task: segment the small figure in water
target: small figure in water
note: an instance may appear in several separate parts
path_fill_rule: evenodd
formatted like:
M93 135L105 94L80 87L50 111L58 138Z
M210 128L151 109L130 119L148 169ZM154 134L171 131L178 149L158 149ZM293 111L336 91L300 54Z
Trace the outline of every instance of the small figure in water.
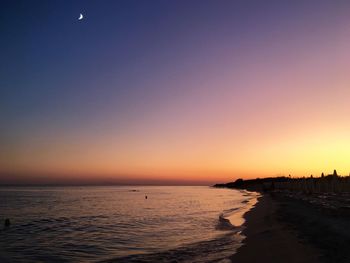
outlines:
M146 200L148 198L146 194L145 197Z
M10 219L6 218L8 219L5 219L4 227L5 225L5 227L9 227L11 223L10 224Z

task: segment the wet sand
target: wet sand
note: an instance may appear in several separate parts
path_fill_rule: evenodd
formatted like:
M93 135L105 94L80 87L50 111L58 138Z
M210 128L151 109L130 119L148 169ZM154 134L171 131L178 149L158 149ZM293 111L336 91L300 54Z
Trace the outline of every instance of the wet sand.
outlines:
M300 238L298 232L282 219L281 215L280 202L266 194L259 198L259 201L254 208L244 215L246 220L243 234L248 238L246 238L243 246L239 248L236 254L231 257L233 263L267 262L302 263L308 263L321 262L320 257L321 253L320 250L303 239Z

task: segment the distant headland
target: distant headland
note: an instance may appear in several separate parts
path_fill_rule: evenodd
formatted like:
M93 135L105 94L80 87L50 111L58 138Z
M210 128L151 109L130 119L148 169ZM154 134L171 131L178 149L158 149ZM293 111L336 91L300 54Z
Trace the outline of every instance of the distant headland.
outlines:
M235 180L237 181L221 184L215 184L214 187L244 189L252 191L261 191L282 190L286 190L302 192L306 194L321 193L335 193L350 192L350 176L342 176L338 175L335 169L332 174L325 175L322 173L320 177L313 177L313 175L307 177L293 178L289 175L288 177L284 176L278 177L273 177L250 179L246 180L240 179Z

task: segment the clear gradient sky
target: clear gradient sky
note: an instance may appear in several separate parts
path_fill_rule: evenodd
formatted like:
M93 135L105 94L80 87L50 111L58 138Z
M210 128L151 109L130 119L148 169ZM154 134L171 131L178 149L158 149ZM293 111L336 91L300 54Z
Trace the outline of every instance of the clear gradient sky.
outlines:
M231 181L239 177L248 178L283 175L301 176L337 170L339 174L349 174L350 167L350 2L329 0L271 1L188 0L184 1L96 1L23 1L11 0L0 2L0 183L112 182L117 183L207 183ZM78 21L79 13L84 13L85 19Z

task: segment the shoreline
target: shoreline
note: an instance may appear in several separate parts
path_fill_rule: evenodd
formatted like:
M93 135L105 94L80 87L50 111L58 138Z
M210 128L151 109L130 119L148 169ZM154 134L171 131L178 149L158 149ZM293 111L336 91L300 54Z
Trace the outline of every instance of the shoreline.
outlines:
M223 217L228 220L233 227L243 227L246 221L245 215L255 207L255 206L258 202L258 200L261 195L260 193L256 192L245 191L239 190L242 194L252 196L252 198L248 200L243 201L246 205L242 207L233 213L230 214L226 216Z
M242 234L246 237L241 247L237 249L236 253L230 257L231 261L241 263L266 262L304 263L312 263L320 262L320 251L316 248L299 237L296 231L289 225L280 218L279 211L280 203L267 194L261 194L255 206L244 215L245 223L243 224L244 228Z

